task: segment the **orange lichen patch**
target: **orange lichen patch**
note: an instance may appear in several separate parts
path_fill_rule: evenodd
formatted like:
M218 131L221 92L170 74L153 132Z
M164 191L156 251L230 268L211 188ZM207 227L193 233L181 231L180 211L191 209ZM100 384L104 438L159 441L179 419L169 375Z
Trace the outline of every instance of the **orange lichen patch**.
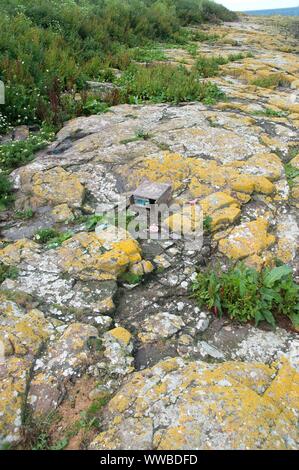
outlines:
M222 209L227 207L232 206L235 208L239 206L239 205L238 201L229 195L223 192L218 192L212 194L204 199L200 201L200 204L204 213L208 215L212 215L216 210Z
M109 331L107 334L114 337L118 341L126 345L128 345L132 338L132 336L130 332L124 328L122 327L118 327L114 329Z
M84 188L77 176L66 171L61 167L55 167L46 171L35 173L32 178L32 191L33 195L40 199L41 203L49 203L53 205L57 205L65 203L72 207L80 207L84 196Z
M241 212L240 208L235 206L236 205L232 205L232 206L217 210L212 214L212 219L211 226L213 231L218 230L230 224L232 224L240 217L241 213Z
M142 260L140 247L136 241L132 239L113 241L110 243L105 243L105 239L102 238L103 234L81 232L68 240L58 249L59 259L59 263L64 270L77 276L81 279L95 279L99 280L110 279L114 279L132 265Z
M0 432L1 440L8 443L18 443L21 439L22 413L23 397L25 392L27 380L27 374L31 365L31 360L25 358L9 357L1 365L0 398Z
M129 427L132 418L138 420L138 426L130 428L130 439L137 443L143 442L143 449L155 448L160 450L171 449L249 449L270 448L279 449L296 448L296 415L299 405L298 395L299 385L298 373L285 361L274 367L262 364L228 362L221 364L208 364L201 362L185 362L177 358L156 364L153 368L134 374L109 403L106 423L113 423L93 441L90 448L95 449L123 449L130 445L123 430ZM144 440L146 423L142 421L145 416L151 416L152 412L155 417L157 430ZM115 417L122 417L116 422Z
M135 240L131 239L127 240L123 240L118 242L112 243L113 248L116 250L123 252L127 255L129 259L131 264L137 263L137 262L141 261L141 250L138 244Z
M242 169L242 173L250 174L261 177L266 177L269 181L274 181L278 180L282 176L284 169L283 165L280 159L276 154L270 153L258 153L253 157L248 159Z
M247 175L240 175L237 179L233 180L231 186L232 190L239 192L245 193L252 194L255 188L255 185L254 178Z
M268 234L268 223L264 218L259 218L254 221L242 224L233 229L227 238L220 240L219 245L219 250L229 258L236 259L243 259L252 255L259 255L264 250L271 246L275 241L275 236Z
M184 186L184 180L190 177L190 169L185 159L181 155L177 154L165 153L163 158L148 158L143 162L140 168L129 175L129 177L134 185L136 187L136 177L138 183L144 178L154 181L165 183L171 183L175 192Z
M30 240L26 239L21 239L8 245L4 248L0 250L0 261L6 264L11 265L16 265L20 263L24 260L30 260L34 254L38 252L40 248L38 244Z
M37 353L42 343L50 336L51 330L51 326L45 318L42 312L36 309L30 311L26 314L20 316L19 313L14 310L8 310L6 308L0 317L0 340L4 345L4 352L6 356L14 354L18 355L35 354Z

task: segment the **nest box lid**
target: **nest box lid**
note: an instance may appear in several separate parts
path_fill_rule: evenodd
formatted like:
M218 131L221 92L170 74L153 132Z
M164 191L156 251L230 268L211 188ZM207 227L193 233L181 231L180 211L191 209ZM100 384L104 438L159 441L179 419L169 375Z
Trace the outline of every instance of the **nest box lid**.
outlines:
M134 191L132 195L136 198L140 198L152 200L158 200L167 192L171 190L171 185L166 183L160 183L152 182L148 180L143 180L145 181L142 181L139 187Z

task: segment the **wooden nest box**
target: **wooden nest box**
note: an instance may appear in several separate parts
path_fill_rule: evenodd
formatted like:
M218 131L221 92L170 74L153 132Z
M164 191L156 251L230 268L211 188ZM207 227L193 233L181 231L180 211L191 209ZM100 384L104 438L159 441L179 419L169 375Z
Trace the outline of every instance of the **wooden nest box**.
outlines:
M148 180L143 180L137 188L132 194L130 198L130 203L135 206L150 209L151 206L156 205L162 204L166 204L170 201L172 194L172 188L170 184L164 183L160 183L152 182Z

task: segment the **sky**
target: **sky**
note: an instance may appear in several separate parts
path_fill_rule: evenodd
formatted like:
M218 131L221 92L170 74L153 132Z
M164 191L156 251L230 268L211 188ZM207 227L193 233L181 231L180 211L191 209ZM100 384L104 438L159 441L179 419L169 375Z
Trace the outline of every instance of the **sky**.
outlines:
M299 6L299 0L216 0L217 2L222 4L228 8L234 11L243 11L254 10L271 9L280 8L295 7Z

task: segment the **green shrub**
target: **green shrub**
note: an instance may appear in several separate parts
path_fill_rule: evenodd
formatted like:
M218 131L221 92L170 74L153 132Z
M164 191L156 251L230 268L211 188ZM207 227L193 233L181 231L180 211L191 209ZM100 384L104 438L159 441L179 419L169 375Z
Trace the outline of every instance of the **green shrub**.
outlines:
M218 41L220 38L218 35L214 34L210 34L204 31L198 30L193 32L192 31L190 39L193 41L204 42L214 43Z
M149 47L138 47L130 50L130 54L133 60L140 62L164 61L168 59L167 58L165 54L161 48L153 45L152 47L148 46Z
M130 285L134 285L139 284L142 280L142 276L139 276L135 274L133 274L129 272L124 272L120 277L121 280L125 283Z
M263 78L259 78L252 81L252 85L253 85L264 88L269 88L281 86L283 83L280 75L273 74L271 76Z
M129 103L139 103L145 101L150 101L155 103L162 102L168 102L177 103L197 100L200 101L211 98L215 100L223 99L224 95L216 85L199 81L194 72L190 72L183 66L176 67L167 65L158 65L146 68L138 66L131 67L123 76L120 82L123 88L122 93L122 100Z
M34 213L32 209L27 209L23 211L16 211L15 214L15 218L17 219L24 220L31 219L34 215Z
M85 227L87 231L94 231L98 223L102 222L104 218L104 216L102 215L90 215L85 222Z
M272 269L267 268L259 272L240 263L236 266L231 268L226 272L219 273L212 271L205 273L198 273L196 279L193 283L192 288L193 295L199 305L207 307L219 315L227 314L231 319L243 322L254 320L257 325L262 321L266 321L273 326L275 325L275 318L279 315L285 315L292 321L295 326L299 326L299 287L294 281L292 275L292 269L288 266L282 265Z
M200 77L206 78L211 77L218 75L220 66L227 64L231 62L242 60L248 56L242 53L237 54L231 54L226 57L220 56L213 56L209 57L205 56L201 56L196 60L195 68L198 73Z
M252 114L260 116L277 117L285 117L289 114L287 112L281 111L277 111L270 108L266 108L265 110L261 111L257 111Z
M86 102L83 107L83 113L88 116L90 115L101 114L107 112L109 108L109 105L94 98L88 98Z
M220 57L210 57L200 56L197 60L195 66L197 72L198 72L199 76L204 78L216 76L218 74L219 70L219 65L223 65L223 64L227 63L225 59L219 56Z
M13 141L6 144L0 145L0 168L7 170L11 170L27 163L34 158L34 153L43 148L47 146L50 141L54 138L54 133L52 128L43 127L38 134L31 134L27 140L21 141Z
M285 165L285 171L287 179L288 182L290 187L292 187L294 185L295 179L299 177L299 169L293 166L289 163Z
M102 78L99 71L116 67L125 70L132 59L130 49L135 48L135 60L161 60L163 53L148 46L154 41L170 41L185 44L188 40L188 33L181 26L208 21L232 20L237 17L222 6L207 0L75 0L39 0L0 0L1 15L0 22L0 79L6 84L6 104L0 114L0 133L5 132L10 127L21 123L30 124L46 122L59 126L67 119L78 115L80 108L74 99L75 92L83 90L86 80ZM112 77L111 69L103 79L109 81ZM66 99L66 92L70 94Z
M219 22L220 21L234 21L237 19L237 15L235 13L228 10L223 6L212 1L206 0L173 0L174 5L175 3L177 13L180 19L185 25L195 23L199 23L207 21Z
M206 216L203 221L203 227L204 231L208 233L211 232L212 226L212 217L210 216Z
M3 264L5 263L0 262L0 283L1 283L6 279L16 279L18 275L18 269L14 266L10 266Z
M0 172L0 211L6 209L10 204L13 200L13 190L12 185L10 181L6 175Z
M52 249L56 248L62 244L63 242L67 240L73 236L73 232L69 231L64 232L60 232L52 228L45 228L37 231L34 236L34 240L39 243L46 246L48 249Z

